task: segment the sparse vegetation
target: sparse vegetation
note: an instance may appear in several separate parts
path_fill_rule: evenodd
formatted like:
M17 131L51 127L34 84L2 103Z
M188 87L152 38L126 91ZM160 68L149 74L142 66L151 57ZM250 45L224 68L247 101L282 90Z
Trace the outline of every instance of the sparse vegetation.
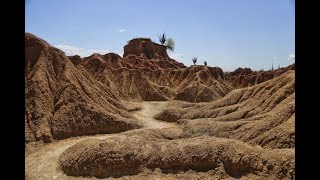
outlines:
M165 32L160 35L158 35L159 39L159 41L163 46L166 41L166 36Z
M194 64L195 65L196 65L197 59L197 57L193 57L192 60Z
M204 61L204 66L207 66L207 61Z
M159 35L158 34L159 40L159 42L163 45L167 47L170 51L174 51L175 47L175 42L172 38L168 38L167 40L165 32L163 33Z
M174 51L175 47L175 42L172 38L168 38L168 39L165 45L167 46L167 47L170 51Z

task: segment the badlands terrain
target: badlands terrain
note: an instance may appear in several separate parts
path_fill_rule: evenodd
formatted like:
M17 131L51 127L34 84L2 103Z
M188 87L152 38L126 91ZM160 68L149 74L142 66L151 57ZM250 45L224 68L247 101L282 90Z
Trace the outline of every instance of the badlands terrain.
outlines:
M168 56L166 47L153 42L149 39L141 38L131 40L124 47L124 56L112 53L103 55L95 53L88 57L70 56L30 33L25 33L25 179L31 180L42 179L190 179L295 179L295 65L268 71L253 71L248 68L239 68L232 72L227 73L218 67L195 65L187 67Z

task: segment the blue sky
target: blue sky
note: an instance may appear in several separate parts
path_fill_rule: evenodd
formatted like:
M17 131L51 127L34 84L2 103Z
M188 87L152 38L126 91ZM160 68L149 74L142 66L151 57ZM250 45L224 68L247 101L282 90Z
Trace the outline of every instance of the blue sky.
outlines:
M169 56L188 66L192 64L192 56L198 57L198 64L202 64L205 59L209 66L219 66L225 71L230 71L240 67L249 67L255 70L271 68L272 61L275 67L288 65L294 63L295 53L295 8L292 0L163 0L159 1L143 0L37 0L26 0L25 30L45 40L52 45L64 50L68 55L77 54L83 57L88 56L96 52L103 54L113 51L123 56L123 46L131 39L137 37L149 37L158 43L158 34L165 31L168 37L172 37L176 43L175 52L169 52Z

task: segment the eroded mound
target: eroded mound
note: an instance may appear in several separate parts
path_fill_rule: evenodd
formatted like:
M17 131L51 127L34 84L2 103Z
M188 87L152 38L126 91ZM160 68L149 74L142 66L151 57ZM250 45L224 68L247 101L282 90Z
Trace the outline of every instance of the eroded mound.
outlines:
M149 169L153 170L159 167L162 172L172 173L182 171L194 170L198 172L206 172L210 170L217 169L226 173L229 177L238 178L254 174L261 178L294 179L294 151L286 149L278 150L268 150L255 146L251 146L239 141L205 136L201 137L171 140L160 138L145 138L135 135L133 136L119 136L102 140L86 140L75 145L66 150L59 158L59 167L67 174L73 176L93 176L101 178L108 177L120 177L126 175L135 175Z
M179 119L181 118L181 112L179 110L175 109L167 109L163 111L162 112L155 115L154 118L158 120L166 121L171 122L175 122Z

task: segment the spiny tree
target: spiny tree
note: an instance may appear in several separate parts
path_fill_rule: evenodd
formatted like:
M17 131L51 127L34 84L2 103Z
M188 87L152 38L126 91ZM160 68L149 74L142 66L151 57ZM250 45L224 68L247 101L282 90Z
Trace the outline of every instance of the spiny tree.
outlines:
M158 35L160 43L161 43L163 46L166 41L166 36L165 32L160 35Z
M204 61L204 65L207 66L207 61Z
M166 44L165 44L170 51L174 51L175 47L175 42L172 38L168 38Z
M194 64L195 65L196 65L197 59L197 57L193 57L192 60Z

